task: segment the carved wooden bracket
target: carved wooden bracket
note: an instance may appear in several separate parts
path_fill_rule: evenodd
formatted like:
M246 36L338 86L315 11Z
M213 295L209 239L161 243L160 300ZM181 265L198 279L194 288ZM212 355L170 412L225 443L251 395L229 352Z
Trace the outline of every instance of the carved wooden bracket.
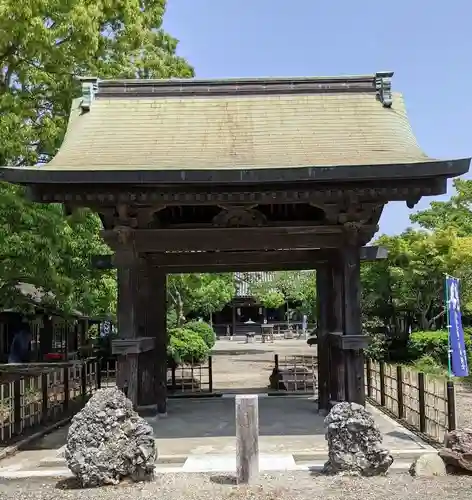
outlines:
M125 226L133 228L141 228L145 229L150 227L154 218L154 214L160 211L166 207L166 205L146 206L142 207L138 206L134 206L127 204L119 204L115 206L105 207L96 206L95 210L99 212L105 229L111 229L120 226Z
M343 225L351 223L370 224L375 223L379 220L384 204L362 203L353 203L346 205L329 205L322 208L325 212L326 221L331 224L339 224Z
M258 227L267 225L267 220L264 214L253 207L258 205L225 205L220 207L222 208L221 212L214 217L212 221L212 225L218 227Z

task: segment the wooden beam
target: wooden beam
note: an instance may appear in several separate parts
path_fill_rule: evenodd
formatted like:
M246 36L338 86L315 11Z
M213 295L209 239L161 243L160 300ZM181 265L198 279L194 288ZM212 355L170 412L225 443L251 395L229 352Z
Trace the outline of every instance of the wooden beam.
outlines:
M165 253L149 254L149 261L152 266L161 268L168 273L221 272L238 272L290 270L313 269L319 264L330 258L331 251L315 249L301 250L251 251L205 252ZM370 246L360 248L360 259L364 262L387 258L388 250L382 247ZM92 257L92 267L98 269L114 269L113 255L108 255Z
M301 226L280 228L275 227L204 229L141 229L133 231L129 236L130 241L137 252L173 252L194 250L198 251L271 250L283 248L298 249L327 248L335 248L343 245L345 234L344 227L336 225L326 225L322 226ZM105 230L101 234L112 249L119 248L119 234L112 230ZM375 232L378 226L363 226L360 230L360 239L368 241Z

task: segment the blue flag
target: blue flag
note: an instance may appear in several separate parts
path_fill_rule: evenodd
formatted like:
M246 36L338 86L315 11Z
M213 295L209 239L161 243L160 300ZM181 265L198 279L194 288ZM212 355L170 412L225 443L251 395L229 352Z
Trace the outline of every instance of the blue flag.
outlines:
M459 293L459 280L451 277L447 277L446 282L448 303L449 329L449 341L452 375L459 377L469 376L468 362L461 316Z

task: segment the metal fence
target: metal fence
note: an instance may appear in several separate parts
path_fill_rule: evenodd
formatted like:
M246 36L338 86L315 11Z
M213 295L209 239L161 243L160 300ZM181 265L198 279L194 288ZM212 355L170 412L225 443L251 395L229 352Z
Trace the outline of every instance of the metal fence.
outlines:
M370 401L378 405L408 426L419 432L431 440L439 443L443 442L445 433L449 430L454 430L456 425L454 383L444 378L433 377L401 365L394 365L368 360L366 364L366 394Z
M305 394L316 395L317 391L317 357L313 355L294 355L280 356L275 353L274 360L274 368L273 377L278 377L278 386L277 390L284 391L291 393L301 393ZM271 382L272 387L275 384Z
M100 386L100 372L97 358L90 359L72 363L55 363L50 366L35 369L33 367L29 373L14 372L10 370L7 374L2 375L9 380L0 384L0 443L5 444L24 434L38 426L45 426L61 420L80 408L87 400Z

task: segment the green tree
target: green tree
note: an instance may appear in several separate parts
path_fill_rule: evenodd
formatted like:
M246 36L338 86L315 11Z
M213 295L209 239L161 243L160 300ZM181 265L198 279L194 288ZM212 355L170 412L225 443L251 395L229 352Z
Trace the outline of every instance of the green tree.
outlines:
M226 304L230 302L234 295L234 282L231 274L206 274L197 273L193 274L177 274L169 276L167 285L168 295L168 306L175 311L178 326L182 325L185 321L186 317L190 312L199 313L203 315L208 315L222 309Z
M378 316L396 332L403 330L403 334L413 323L423 330L434 329L444 316L444 282L446 273L462 279L462 306L465 311L471 310L472 302L471 288L469 284L472 271L472 238L458 236L455 230L451 229L432 232L409 229L400 235L391 237L383 236L377 240L376 244L386 247L390 252L387 261L365 264L362 272L363 286L363 306L370 316Z
M0 8L0 113L0 165L16 166L31 165L48 161L55 155L63 139L72 101L81 91L77 76L93 75L102 78L157 78L193 76L193 69L175 53L177 41L161 29L166 0L101 0L94 2L83 0L39 0L25 1L1 0ZM99 273L90 269L90 255L109 251L99 237L100 221L93 213L86 211L65 218L62 207L54 205L37 205L27 201L21 188L0 184L0 304L20 306L15 284L25 281L53 293L45 297L67 312L75 308L90 314L113 312L116 287L114 273Z
M75 77L82 75L92 75L103 78L160 78L193 76L193 69L175 53L177 41L162 30L162 23L166 5L166 0L99 0L92 2L81 0L43 0L25 1L3 0L0 4L0 66L0 138L0 165L29 165L48 160L55 154L63 139L72 100L79 95L81 89Z
M433 201L428 209L419 212L410 216L411 221L418 224L423 228L433 231L439 229L454 228L459 236L472 236L472 180L456 179L453 183L457 193L445 202L437 202Z
M250 290L252 295L259 300L261 304L268 308L278 308L285 304L286 310L288 321L293 311L288 304L293 303L297 304L296 309L300 312L307 315L313 320L315 315L316 295L316 285L315 272L311 271L281 271L272 273L271 279L264 281L256 281L250 282Z

